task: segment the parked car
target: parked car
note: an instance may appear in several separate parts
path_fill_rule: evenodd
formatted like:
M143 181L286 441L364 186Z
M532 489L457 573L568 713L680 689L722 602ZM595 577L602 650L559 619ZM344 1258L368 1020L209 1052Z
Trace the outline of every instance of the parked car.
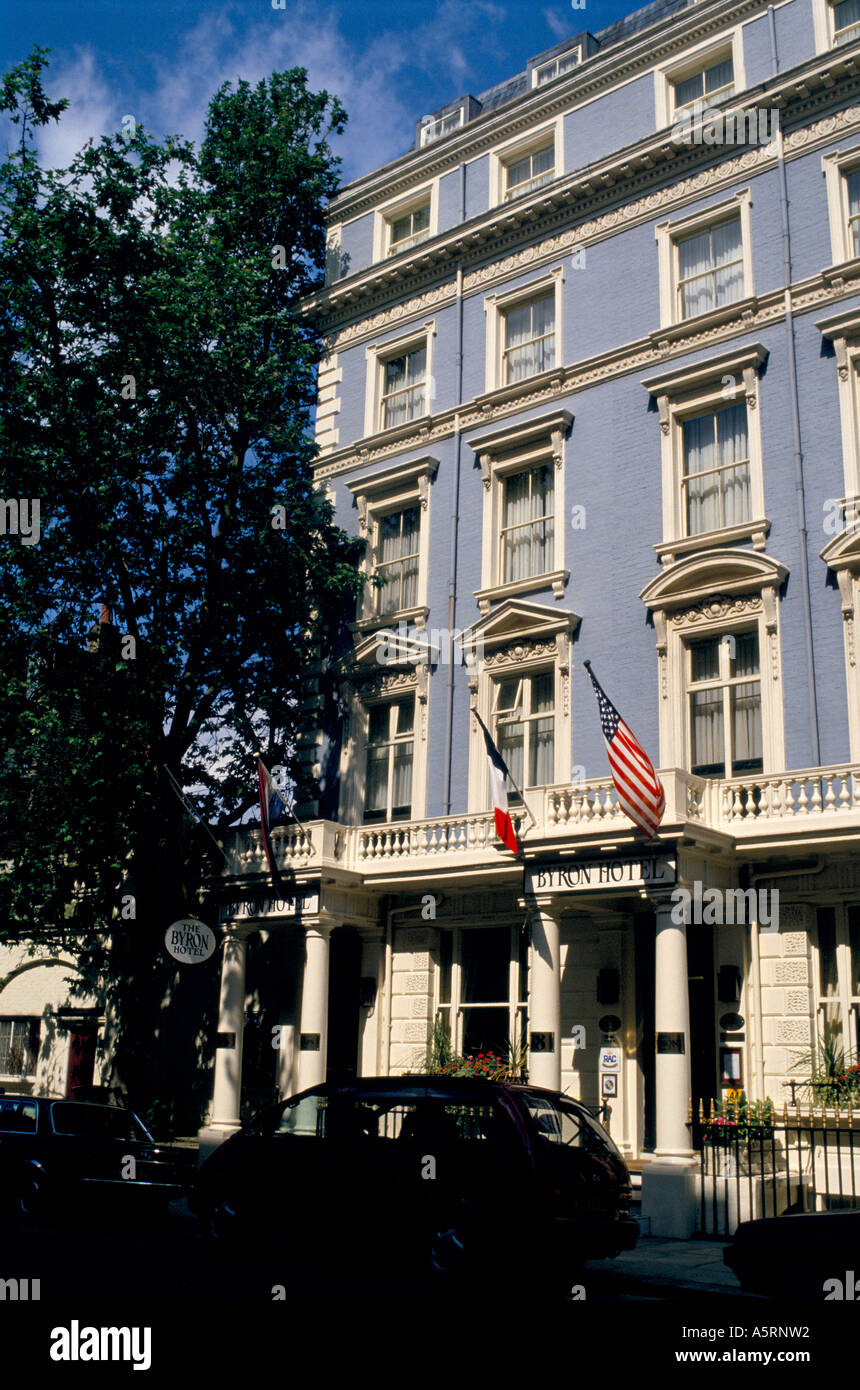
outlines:
M553 1092L530 1086L434 1076L360 1078L347 1085L322 1085L263 1111L217 1149L202 1165L190 1204L216 1237L273 1237L312 1255L357 1254L364 1265L372 1253L387 1261L396 1250L431 1276L460 1276L504 1269L565 1282L586 1259L612 1256L635 1245L639 1228L628 1212L631 1193L629 1173L612 1139L581 1104Z
M743 1222L737 1227L732 1243L724 1250L724 1260L738 1277L744 1290L778 1296L812 1298L839 1297L839 1293L829 1281L838 1280L842 1286L842 1299L860 1300L860 1208L822 1212L802 1213ZM850 1294L845 1289L846 1280L853 1286Z
M118 1107L65 1100L6 1094L0 1096L0 1203L7 1214L30 1217L57 1209L61 1203L79 1205L93 1198L102 1203L115 1197L161 1204L187 1193L193 1182L197 1154L157 1144L141 1120L132 1111Z

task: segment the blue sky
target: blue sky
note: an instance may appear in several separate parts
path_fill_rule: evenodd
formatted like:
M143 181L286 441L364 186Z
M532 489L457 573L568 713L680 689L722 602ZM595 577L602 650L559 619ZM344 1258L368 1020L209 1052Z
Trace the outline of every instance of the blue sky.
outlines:
M199 140L209 97L222 82L244 77L253 83L273 70L299 65L307 67L311 85L337 93L351 115L348 130L338 143L345 178L353 178L407 151L417 118L468 91L477 93L524 68L526 59L584 29L597 30L638 7L634 0L586 0L586 8L572 9L569 0L370 0L287 0L285 9L273 9L271 0L36 0L16 5L7 0L0 23L0 69L5 70L39 44L52 50L47 84L52 95L68 97L72 103L60 126L42 145L47 163L62 166L88 138L117 129L128 114L159 135L172 131Z

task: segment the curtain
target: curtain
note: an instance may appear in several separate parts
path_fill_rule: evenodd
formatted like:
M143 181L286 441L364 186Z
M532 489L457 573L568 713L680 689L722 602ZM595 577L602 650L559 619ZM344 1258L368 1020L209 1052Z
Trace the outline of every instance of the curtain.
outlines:
M837 42L843 43L851 41L858 35L851 30L860 25L860 0L844 0L833 7L835 29L839 31L848 30L848 32L840 33Z
M750 514L750 494L746 410L745 402L705 416L696 417L683 422L684 466L686 489L688 535L693 535L731 525L748 519Z
M741 228L740 219L735 218L711 229L678 242L679 278L681 283L682 317L686 318L735 301L743 296L743 274Z
M531 303L516 306L505 314L505 340L506 382L510 385L554 366L554 295L549 294Z
M734 302L743 297L743 275L741 229L740 219L737 218L716 227L712 230L713 257L715 270L715 294L717 307Z
M705 94L716 92L723 88L731 87L734 79L733 68L733 61L731 57L707 69L704 75Z
M425 401L426 347L421 347L403 356L391 359L385 363L384 410L384 428L392 428L411 420L424 413Z
M860 170L848 175L846 179L849 207L849 225L852 242L852 255L860 255Z
M554 679L552 674L548 673L531 678L531 715L540 717L531 719L529 786L550 786L554 780Z
M503 568L504 582L510 582L548 572L554 552L553 499L554 483L552 469L546 465L512 475L505 480L503 512L504 547Z
M711 275L711 243L709 231L678 241L679 277L681 282L682 317L686 318L705 312L713 307L713 297Z
M522 787L524 779L523 775L524 767L524 726L522 722L513 721L498 724L496 742L503 759L507 765L513 780L518 786Z
M750 484L748 454L746 403L720 410L716 415L718 462L723 471L719 474L721 491L722 522L717 524L728 526L748 520L750 516Z
M411 812L411 793L413 758L413 743L409 741L395 744L394 753L392 802L392 813L407 818Z
M505 478L503 524L505 529L504 582L510 582L527 577L530 571L531 528L525 524L530 520L530 501L529 472L525 471Z
M724 769L723 728L723 692L719 689L691 692L692 763L694 772L701 767L722 773Z
M706 415L683 421L684 471L686 481L687 533L692 535L720 528L719 486L717 475L710 471L715 465L714 415Z
M735 765L746 764L746 770L752 770L749 765L757 763L760 769L762 762L762 742L760 686L757 681L740 684L732 687L732 721L733 761Z

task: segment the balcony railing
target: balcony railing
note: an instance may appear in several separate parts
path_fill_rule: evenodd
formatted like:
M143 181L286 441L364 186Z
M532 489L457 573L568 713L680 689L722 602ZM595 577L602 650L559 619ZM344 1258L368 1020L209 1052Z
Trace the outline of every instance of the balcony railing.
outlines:
M860 763L723 780L702 778L675 768L659 771L667 795L663 829L707 828L739 841L810 837L860 835ZM515 862L496 837L492 810L384 824L348 826L324 820L278 827L272 837L278 862L285 872L310 875L328 867L367 877L401 868L431 869L442 864L467 868ZM614 837L634 829L621 808L611 779L604 778L577 785L554 786L526 793L533 823L524 807L512 807L512 819L525 848L578 838L597 843L606 832ZM236 877L268 873L258 828L250 826L235 830L227 848L226 873Z

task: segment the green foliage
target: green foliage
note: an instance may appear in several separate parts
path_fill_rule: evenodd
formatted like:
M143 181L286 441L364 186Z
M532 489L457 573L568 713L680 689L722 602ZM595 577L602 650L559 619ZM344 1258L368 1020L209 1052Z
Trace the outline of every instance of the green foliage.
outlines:
M860 1062L855 1060L853 1052L842 1045L841 1036L826 1028L810 1049L802 1054L795 1063L793 1070L803 1073L803 1079L796 1089L810 1102L829 1106L842 1105L860 1105Z
M194 793L201 813L225 827L254 802L254 754L292 766L303 682L315 652L332 653L344 597L356 591L358 547L333 525L330 505L312 488L309 416L322 342L299 302L321 283L324 246L323 206L338 184L328 139L346 120L337 100L308 90L303 69L215 93L199 150L178 137L157 142L141 127L88 142L66 170L42 170L34 147L40 128L61 118L66 102L50 102L41 86L46 54L39 49L2 79L0 110L20 126L21 140L0 168L0 499L40 499L40 543L0 534L0 938L77 942L96 979L136 981L154 1011L163 993L157 940L172 917L195 907L199 877L218 865L189 826L161 770L165 766ZM107 938L123 894L136 896L136 918ZM89 634L104 604L111 619ZM284 526L272 526L272 508L283 508ZM136 1046L143 1057L150 1039L145 1027Z
M468 1055L455 1053L452 1046L448 1025L442 1017L436 1017L426 1058L425 1069L428 1074L467 1077L500 1081L527 1081L527 1052L524 1044L509 1041L504 1057L492 1052Z
M721 1100L714 1108L704 1129L704 1136L714 1144L729 1143L736 1138L744 1141L770 1138L773 1132L773 1105L769 1099L749 1102L743 1090L736 1101Z

